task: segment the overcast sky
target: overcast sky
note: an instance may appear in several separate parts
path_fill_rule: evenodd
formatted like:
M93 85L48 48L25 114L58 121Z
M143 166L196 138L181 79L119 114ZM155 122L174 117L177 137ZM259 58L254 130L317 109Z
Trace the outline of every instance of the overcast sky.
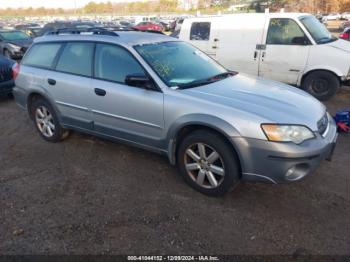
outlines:
M66 8L74 8L75 6L75 1L77 5L77 7L85 6L84 5L93 0L0 0L0 8L5 8L10 7L14 8L23 7L36 7L34 8L45 6L43 7L48 7L59 8L57 7ZM109 0L112 2L127 2L127 0ZM107 2L107 0L94 0L94 2Z

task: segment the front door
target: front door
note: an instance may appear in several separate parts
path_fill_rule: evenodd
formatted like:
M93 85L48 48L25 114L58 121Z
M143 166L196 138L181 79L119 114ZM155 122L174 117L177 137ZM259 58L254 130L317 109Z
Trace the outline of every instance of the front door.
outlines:
M125 140L134 142L138 144L150 147L159 147L163 133L164 122L163 115L163 93L156 90L130 86L125 84L125 79L127 75L141 74L145 75L144 70L133 56L125 49L116 45L108 44L97 44L95 56L95 79L92 80L92 85L96 94L91 105L94 123L94 130L99 133Z
M295 20L288 18L270 18L268 29L265 39L266 46L263 46L259 68L259 76L270 79L283 82L294 85L297 84L299 76L302 74L306 66L309 54L311 43L307 36Z

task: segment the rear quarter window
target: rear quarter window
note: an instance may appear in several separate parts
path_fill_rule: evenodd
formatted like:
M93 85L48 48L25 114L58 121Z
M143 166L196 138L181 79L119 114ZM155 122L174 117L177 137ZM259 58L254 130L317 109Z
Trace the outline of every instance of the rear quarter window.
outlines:
M190 33L190 40L200 40L205 41L209 40L210 35L210 31L211 23L209 22L194 22L193 24L192 22Z
M28 52L24 57L21 64L26 65L33 66L51 69L53 66L55 58L62 45L63 44L57 43L47 43L43 44L36 44L30 48Z

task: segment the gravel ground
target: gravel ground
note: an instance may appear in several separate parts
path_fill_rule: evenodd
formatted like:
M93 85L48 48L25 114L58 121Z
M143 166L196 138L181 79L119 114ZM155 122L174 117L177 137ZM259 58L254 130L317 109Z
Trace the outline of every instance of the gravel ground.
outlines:
M350 136L340 135L332 162L324 162L315 174L300 182L288 185L242 183L232 192L219 199L209 198L194 191L183 182L176 169L168 164L167 159L161 156L127 146L110 142L74 132L65 142L57 144L46 143L40 138L26 114L19 109L12 100L2 100L0 107L0 254L317 254L350 255ZM332 113L338 108L350 107L350 89L343 89L334 99L326 104Z

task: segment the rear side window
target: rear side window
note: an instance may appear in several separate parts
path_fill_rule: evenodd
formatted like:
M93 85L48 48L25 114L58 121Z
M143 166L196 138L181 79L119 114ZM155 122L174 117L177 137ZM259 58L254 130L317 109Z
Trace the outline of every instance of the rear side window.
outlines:
M132 55L126 50L120 47L112 45L104 44L97 44L96 48L95 67L95 77L103 80L107 80L122 83L124 83L127 75L136 74L145 74L144 70Z
M303 39L307 39L307 38L303 31L295 21L291 19L283 18L276 18L270 20L270 23L267 38L267 44L272 45L294 45L298 44L298 39L303 38Z
M27 65L40 67L47 68L49 69L53 67L53 64L56 56L58 52L62 45L63 44L57 43L49 43L45 44L37 44L30 48L29 52L25 56L22 61L22 65Z
M94 43L89 43L78 42L74 43L68 43L65 47L60 58L56 67L56 70L59 71L74 74L91 77L92 75L92 64L94 48Z
M209 22L194 22L193 24L192 22L190 33L190 40L209 40L210 34L210 29L211 23Z

